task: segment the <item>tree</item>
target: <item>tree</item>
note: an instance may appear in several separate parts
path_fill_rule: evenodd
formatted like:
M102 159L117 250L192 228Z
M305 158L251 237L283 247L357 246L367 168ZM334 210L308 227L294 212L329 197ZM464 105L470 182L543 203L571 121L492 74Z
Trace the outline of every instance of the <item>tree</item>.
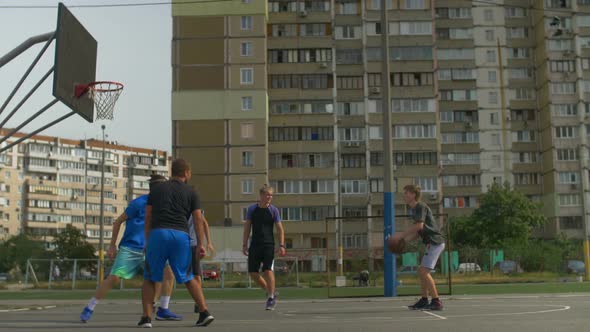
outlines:
M12 237L0 244L0 271L5 272L9 271L17 267L22 271L26 271L26 263L29 258L47 258L49 254L44 247L43 243L39 241L36 241L25 234L19 234Z
M55 253L56 258L61 259L68 258L75 259L95 259L95 249L91 244L86 241L86 235L72 225L67 225L65 229L56 236L54 240L56 246Z
M458 245L469 245L493 249L498 249L508 242L514 242L527 243L533 229L544 224L546 220L541 211L541 206L533 202L520 192L511 190L510 185L507 183L503 185L494 184L488 188L488 192L479 197L479 206L471 216L456 218L452 221L453 229L453 240Z

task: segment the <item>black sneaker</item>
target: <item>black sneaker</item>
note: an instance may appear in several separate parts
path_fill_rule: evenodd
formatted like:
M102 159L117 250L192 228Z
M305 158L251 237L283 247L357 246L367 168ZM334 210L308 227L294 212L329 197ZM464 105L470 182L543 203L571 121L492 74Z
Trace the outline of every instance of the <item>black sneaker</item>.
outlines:
M441 299L432 299L429 305L425 308L426 310L439 311L443 310L443 306L442 301L439 300Z
M407 307L411 310L422 310L428 307L429 306L428 299L426 298L422 298L416 302L416 303Z
M200 310L198 304L195 304L194 307L194 313L199 314L200 312Z
M197 322L196 321L196 326L202 327L206 327L207 326L214 321L214 317L207 311L206 311L199 314L199 318Z
M140 321L138 322L137 326L141 328L152 328L151 318L149 317L142 317Z

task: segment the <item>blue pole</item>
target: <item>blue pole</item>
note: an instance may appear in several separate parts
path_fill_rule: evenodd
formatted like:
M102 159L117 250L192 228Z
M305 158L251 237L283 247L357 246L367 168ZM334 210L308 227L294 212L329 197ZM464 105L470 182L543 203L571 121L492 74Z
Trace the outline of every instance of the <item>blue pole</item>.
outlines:
M397 296L397 287L396 264L396 256L387 249L387 239L395 233L395 217L393 193L391 192L385 192L384 195L384 284L384 297L392 297Z

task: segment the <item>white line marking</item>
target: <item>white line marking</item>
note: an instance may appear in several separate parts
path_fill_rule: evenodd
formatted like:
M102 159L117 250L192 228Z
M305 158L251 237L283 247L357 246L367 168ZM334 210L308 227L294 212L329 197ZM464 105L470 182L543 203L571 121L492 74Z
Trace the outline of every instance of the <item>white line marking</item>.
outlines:
M17 309L6 309L0 310L0 313L15 312L27 311L31 309L28 308L21 308Z
M17 312L27 311L32 310L41 310L55 308L57 307L53 305L49 306L47 306L30 308L26 308L10 309L4 309L0 310L0 313Z
M561 308L545 310L537 311L522 312L506 313L497 313L483 314L461 315L455 315L447 316L447 318L470 317L496 316L515 316L522 315L535 314L539 314L555 312L565 311L570 309L572 307L568 306L566 306L560 305Z
M438 318L442 320L446 320L447 318L448 317L441 316L433 313L429 311L421 311L424 313Z

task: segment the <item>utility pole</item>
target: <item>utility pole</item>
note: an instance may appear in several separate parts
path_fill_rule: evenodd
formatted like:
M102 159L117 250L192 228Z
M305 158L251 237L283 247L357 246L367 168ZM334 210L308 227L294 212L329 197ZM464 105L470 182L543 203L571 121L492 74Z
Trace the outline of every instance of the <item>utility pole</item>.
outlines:
M102 133L102 140L101 173L101 185L100 208L100 225L99 232L100 230L99 243L99 257L100 263L99 276L99 280L103 281L104 277L104 192L105 170L105 144L106 146L105 137L105 125L101 125Z

